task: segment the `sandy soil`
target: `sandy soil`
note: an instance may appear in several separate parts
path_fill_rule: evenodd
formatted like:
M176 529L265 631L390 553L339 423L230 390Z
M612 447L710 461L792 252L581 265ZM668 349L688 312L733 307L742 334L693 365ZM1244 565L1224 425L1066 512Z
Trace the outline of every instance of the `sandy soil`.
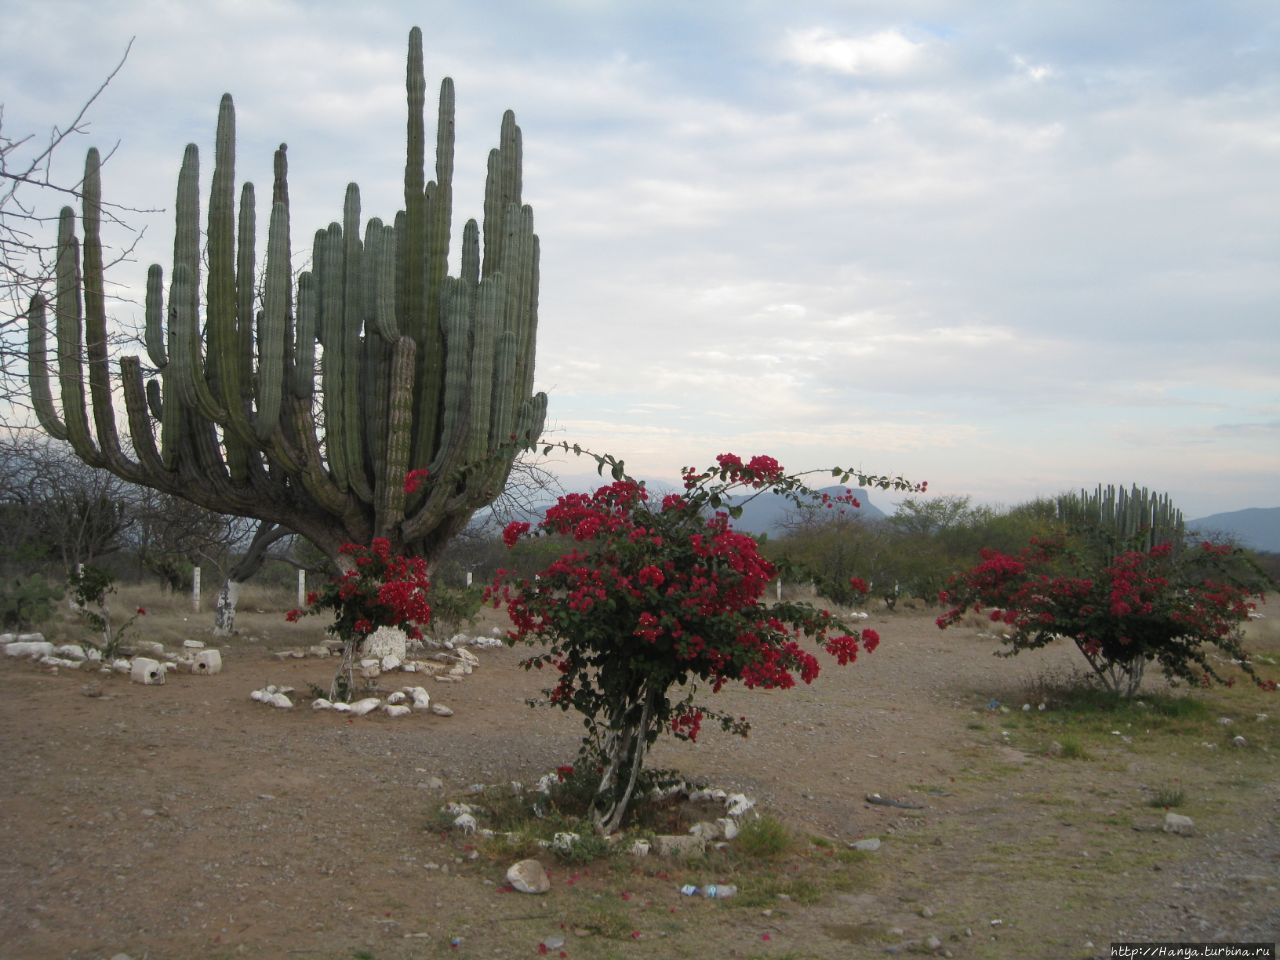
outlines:
M1280 777L1256 753L1243 769L1229 751L1188 745L1185 755L1154 755L1116 743L1087 763L1066 764L1000 735L1000 716L984 709L991 698L1018 705L1035 678L1076 667L1076 654L1065 646L1006 661L991 657L997 645L971 630L939 633L928 614L873 617L885 643L848 669L827 662L814 686L784 693L727 692L721 706L750 716L756 727L747 741L712 732L696 745L662 744L651 761L751 796L797 830L843 843L867 835L886 839L864 868L866 881L807 906L785 901L765 910L682 899L677 889L690 870L556 870L546 898L502 894L503 864L471 859L460 839L428 828L435 810L473 784L531 780L575 756L579 724L572 714L525 706L541 679L518 668L519 651L481 650L482 667L461 684L428 686L456 715L350 719L299 709L278 712L249 700L248 692L269 682L297 687L329 682L333 661L273 659L262 645L238 639L224 648L225 670L214 677L175 676L159 688L0 658L0 762L5 773L0 842L0 958L370 957L537 956L539 941L565 927L567 957L874 957L939 938L936 952L958 957L1092 957L1118 939L1274 939L1280 926ZM1142 791L1172 773L1185 785L1200 834L1190 838L1132 831L1131 823L1160 816L1143 805ZM635 935L610 936L580 918L607 906ZM870 793L916 800L918 812L868 805ZM1251 690L1240 716L1275 702Z

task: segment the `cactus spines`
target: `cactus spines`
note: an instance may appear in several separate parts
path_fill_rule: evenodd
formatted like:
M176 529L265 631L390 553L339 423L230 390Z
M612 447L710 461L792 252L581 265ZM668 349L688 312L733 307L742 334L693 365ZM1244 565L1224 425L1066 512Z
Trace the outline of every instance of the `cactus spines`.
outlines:
M460 276L448 276L454 168L454 88L450 79L440 84L434 180L426 181L425 83L420 30L410 32L406 77L408 113L403 209L393 219L363 221L358 186L346 190L342 221L316 232L310 268L292 279L286 147L276 150L261 309L255 309L255 198L252 184L243 184L236 209L234 104L228 94L220 102L207 218L208 254L202 309L198 149L187 146L178 178L173 263L167 279L158 264L147 272L145 344L152 380L138 357L121 358L120 374L134 460L122 451L116 435L109 376L99 220L101 201L97 153L91 152L86 165L83 249L69 208L60 218L55 315L60 414L50 386L47 303L38 295L28 309L32 400L41 424L52 435L69 440L82 460L221 512L252 516L303 534L336 560L342 543L386 536L396 548L431 558L502 487L518 447L535 443L545 418L546 396L531 394L537 317L538 245L529 208L521 205L521 134L508 110L488 165L482 231L472 219L462 229ZM414 493L405 490L406 474L426 469L430 474Z

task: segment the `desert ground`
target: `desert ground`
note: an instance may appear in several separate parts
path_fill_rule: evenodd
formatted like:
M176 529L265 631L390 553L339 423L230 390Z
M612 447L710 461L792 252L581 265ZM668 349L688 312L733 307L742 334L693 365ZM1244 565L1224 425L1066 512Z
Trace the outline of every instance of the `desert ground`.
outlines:
M564 956L574 958L835 958L913 954L1013 960L1105 957L1113 941L1275 941L1280 925L1280 712L1275 695L1246 685L1187 693L1204 705L1189 716L1145 723L1139 714L1081 716L1061 708L1061 682L1084 663L1068 643L1005 660L980 623L940 632L931 611L871 612L881 648L843 669L828 659L814 684L788 691L725 690L716 706L751 717L747 740L707 730L697 744L660 743L650 762L710 786L744 793L790 829L794 845L783 857L753 861L727 852L689 861L620 854L594 863L565 865L546 855L552 889L540 897L512 892L504 879L509 860L441 823L440 809L478 784L528 783L574 758L581 726L575 715L527 705L542 677L519 668L522 650L481 649L479 669L460 683L427 685L455 714L351 718L308 709L308 684L328 685L334 660L275 658L275 652L318 642L320 625L284 623L284 606L250 596L215 676L172 675L162 687L0 656L0 761L5 772L0 841L0 958L367 958ZM187 610L184 599L130 598L152 602L133 630L173 647L209 636L210 613ZM1280 603L1250 628L1260 671L1280 676ZM250 699L249 692L270 683L295 687L296 709L278 711ZM681 896L683 883L736 882L740 896L718 901ZM1162 799L1196 823L1191 837L1164 832ZM65 614L50 639L74 639L76 626ZM851 841L880 838L875 852L850 852ZM489 611L472 633L499 623ZM874 793L908 807L868 803ZM1155 676L1143 695L1163 689Z

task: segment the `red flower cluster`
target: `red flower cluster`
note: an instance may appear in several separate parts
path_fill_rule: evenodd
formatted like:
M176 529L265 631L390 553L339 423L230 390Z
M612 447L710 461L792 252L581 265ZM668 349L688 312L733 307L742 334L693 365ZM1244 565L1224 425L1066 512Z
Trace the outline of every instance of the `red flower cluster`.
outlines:
M1006 639L1014 651L1042 646L1058 636L1070 637L1100 675L1113 665L1157 659L1168 675L1198 684L1207 677L1220 680L1201 645L1213 642L1237 662L1246 660L1237 643L1236 630L1262 596L1257 584L1242 576L1237 551L1212 544L1181 548L1165 542L1146 550L1130 549L1114 554L1064 539L1035 541L1016 558L984 550L982 563L951 580L941 599L953 607L936 621L942 629L957 622L969 610L990 608L989 618L1012 629Z
M415 493L421 484L429 475L429 471L423 467L418 469L410 470L406 475L403 488L406 494L411 494Z
M336 617L335 628L340 636L357 639L371 633L381 626L398 627L414 638L421 638L421 627L430 622L429 584L426 565L423 559L392 554L389 540L376 537L369 546L346 544L340 548L340 554L351 565L341 574L331 579L319 590L307 594L307 610L292 610L285 614L288 621L296 621L304 614L332 610Z

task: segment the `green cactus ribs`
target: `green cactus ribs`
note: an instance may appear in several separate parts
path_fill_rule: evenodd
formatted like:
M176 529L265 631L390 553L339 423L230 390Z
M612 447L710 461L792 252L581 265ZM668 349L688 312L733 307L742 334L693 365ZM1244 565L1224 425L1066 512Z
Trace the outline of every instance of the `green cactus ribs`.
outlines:
M408 111L403 209L393 217L363 220L359 187L349 184L340 218L314 233L310 269L293 278L286 147L275 152L265 267L257 277L254 185L243 183L237 208L234 102L225 94L219 107L202 258L199 149L187 145L178 177L173 258L167 282L159 264L149 268L145 302L145 359L126 355L119 364L129 443L120 439L113 408L99 221L101 194L98 152L91 150L86 163L81 244L72 208L62 210L53 316L57 395L50 357L48 303L35 296L28 312L31 400L44 430L70 444L86 462L217 511L257 518L304 535L337 561L341 544L386 536L397 550L430 558L503 488L519 450L536 444L544 424L547 396L533 392L539 267L532 211L522 200L522 133L508 110L487 163L482 229L473 218L462 227L459 276L449 276L454 157L454 87L446 77L437 104L434 179L427 179L424 69L421 31L410 31L406 78ZM406 493L406 476L427 478Z

